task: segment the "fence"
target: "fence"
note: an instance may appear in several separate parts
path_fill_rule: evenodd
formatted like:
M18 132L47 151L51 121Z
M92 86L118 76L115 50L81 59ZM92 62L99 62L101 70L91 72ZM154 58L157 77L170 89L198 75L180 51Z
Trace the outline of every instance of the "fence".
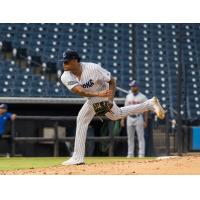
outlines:
M69 116L65 117L55 116L17 116L17 117L16 121L13 121L11 125L11 156L15 156L15 147L16 143L21 142L29 142L34 143L44 141L49 141L53 142L54 148L53 155L58 157L59 153L59 144L60 142L73 141L75 140L75 137L61 137L63 138L58 137L58 122L61 121L69 121L76 120L76 116ZM54 130L55 134L53 138L37 137L18 137L16 136L16 132L15 123L19 120L46 120L53 121L54 123ZM88 136L86 140L88 140L98 142L105 141L109 143L109 156L113 156L114 154L114 145L116 141L123 141L127 140L127 136L115 136L113 133L113 123L111 120L109 123L109 134L110 135L101 137L103 136L94 137ZM100 120L99 117L94 117L93 121L94 120ZM101 117L101 120L109 120L105 117Z

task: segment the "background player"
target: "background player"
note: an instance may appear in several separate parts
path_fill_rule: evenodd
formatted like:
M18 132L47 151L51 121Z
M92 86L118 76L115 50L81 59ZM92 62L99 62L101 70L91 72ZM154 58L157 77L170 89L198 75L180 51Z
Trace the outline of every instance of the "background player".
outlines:
M82 164L84 163L85 145L86 137L88 126L90 122L95 115L100 113L112 120L118 120L128 116L128 115L139 114L149 110L155 111L159 118L163 119L165 116L165 112L156 97L148 100L141 104L127 106L120 108L117 106L113 100L114 98L116 86L115 80L108 71L104 69L99 65L94 63L90 63L80 62L80 57L77 52L72 50L67 50L69 51L64 52L62 62L63 62L64 72L61 77L62 83L71 91L84 97L89 97L79 112L77 119L76 130L75 143L73 155L69 160L63 162L63 165L71 165Z
M140 157L144 157L145 155L145 147L144 128L148 127L147 126L148 120L148 112L145 112L144 115L140 114L129 115L127 118L127 125L128 145L128 152L127 157L129 158L134 156L135 133L136 130L138 140L139 148L138 156ZM131 87L131 91L126 97L125 102L125 106L138 104L141 103L145 102L147 99L147 97L139 91L139 88L135 80L128 85ZM124 127L125 119L122 119L121 122L121 126Z
M5 132L6 122L9 120L15 120L16 118L16 114L11 113L7 111L8 107L7 104L2 103L1 105L0 103L0 139Z

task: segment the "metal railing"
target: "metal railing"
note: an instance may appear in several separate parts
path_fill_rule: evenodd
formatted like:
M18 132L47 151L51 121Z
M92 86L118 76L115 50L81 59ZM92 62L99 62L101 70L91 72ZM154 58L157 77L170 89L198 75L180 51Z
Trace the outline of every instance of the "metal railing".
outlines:
M76 120L77 116L69 116L65 117L61 116L17 116L16 120L12 122L11 127L11 156L15 156L15 149L16 143L21 142L37 143L38 142L50 141L52 142L54 147L53 156L59 156L59 144L60 142L73 141L75 140L75 137L59 137L58 134L58 122L61 121L72 121ZM23 121L30 120L50 121L54 122L53 129L54 127L54 133L55 133L53 138L37 137L29 137L31 136L23 137L18 137L16 134L16 126L15 126L18 120L25 120ZM109 146L109 150L108 151L109 156L113 156L114 154L114 146L116 141L123 141L127 140L127 136L115 136L113 133L113 126L114 122L110 121L109 131L109 135L107 136L87 136L86 140L98 142L102 142L103 141L108 142ZM100 120L99 117L94 117L93 120ZM109 120L105 117L101 117L101 120Z

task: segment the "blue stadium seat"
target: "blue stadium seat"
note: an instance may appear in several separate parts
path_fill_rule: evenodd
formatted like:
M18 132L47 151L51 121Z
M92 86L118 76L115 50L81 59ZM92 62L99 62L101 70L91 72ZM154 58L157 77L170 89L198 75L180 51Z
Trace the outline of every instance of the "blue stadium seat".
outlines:
M28 87L25 85L24 86L20 86L22 87L18 86L13 88L12 92L12 96L14 97L18 96L19 97L29 97L30 95Z
M41 87L36 87L38 88L32 87L30 89L30 95L33 97L46 97L47 96L45 88Z
M0 97L10 97L12 94L12 92L10 88L6 86L7 87L0 87Z

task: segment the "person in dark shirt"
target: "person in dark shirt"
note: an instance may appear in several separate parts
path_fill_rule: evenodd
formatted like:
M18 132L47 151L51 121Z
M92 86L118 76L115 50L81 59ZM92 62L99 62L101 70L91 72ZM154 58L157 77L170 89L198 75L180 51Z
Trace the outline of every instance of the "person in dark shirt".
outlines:
M8 108L7 104L1 103L0 106L0 139L5 132L6 124L7 121L12 120L12 121L16 119L16 114L6 111L8 110Z

